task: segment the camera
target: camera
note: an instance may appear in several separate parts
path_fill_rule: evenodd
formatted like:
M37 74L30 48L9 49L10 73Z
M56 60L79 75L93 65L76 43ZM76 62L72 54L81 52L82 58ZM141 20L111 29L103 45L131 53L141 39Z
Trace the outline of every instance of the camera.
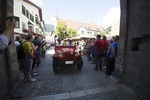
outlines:
M19 25L20 21L19 17L15 16L7 16L9 17L4 17L0 19L0 34L2 34L6 27L6 22L7 20L14 21L16 26L15 27L15 28L19 28L20 27L20 23Z

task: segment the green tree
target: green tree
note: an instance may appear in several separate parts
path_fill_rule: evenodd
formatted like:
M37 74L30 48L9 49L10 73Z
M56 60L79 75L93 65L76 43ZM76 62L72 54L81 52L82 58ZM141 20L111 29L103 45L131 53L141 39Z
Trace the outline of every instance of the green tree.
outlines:
M107 33L104 31L99 34L102 36L103 36Z
M106 27L105 34L110 34L111 32L111 26L107 28Z
M75 29L71 28L69 28L68 31L69 38L75 37L77 35L77 31Z
M101 34L101 36L107 35L105 34L110 34L111 32L111 26L107 28L99 34Z
M64 32L68 31L67 30L67 26L65 22L59 21L57 24L55 31L55 32L58 37L58 38L63 39L65 38Z

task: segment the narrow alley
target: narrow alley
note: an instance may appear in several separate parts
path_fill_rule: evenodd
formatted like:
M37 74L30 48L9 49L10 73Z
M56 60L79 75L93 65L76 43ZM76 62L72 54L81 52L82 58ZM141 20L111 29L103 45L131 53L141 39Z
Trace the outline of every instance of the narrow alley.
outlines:
M25 83L23 80L22 72L20 75L21 81L17 84L15 90L14 88L15 93L14 96L15 96L14 100L60 100L58 99L73 100L137 100L137 99L132 92L132 91L125 86L118 83L117 79L116 79L112 76L108 76L103 72L105 72L105 68L103 68L103 71L97 71L93 70L94 66L94 64L92 64L87 60L85 56L83 56L84 64L83 63L83 68L80 72L74 67L67 68L69 67L59 69L59 73L58 74L54 74L52 67L52 60L51 56L53 52L53 48L52 48L47 51L46 57L44 60L42 57L42 61L41 66L37 67L38 76L34 77L38 80L37 81L33 83Z

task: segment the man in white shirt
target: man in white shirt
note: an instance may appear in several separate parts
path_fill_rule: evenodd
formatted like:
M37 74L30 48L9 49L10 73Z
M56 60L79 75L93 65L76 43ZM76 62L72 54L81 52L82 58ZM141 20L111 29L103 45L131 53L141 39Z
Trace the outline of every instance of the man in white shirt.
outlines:
M64 46L61 44L61 40L59 38L56 43L56 46Z
M6 27L2 34L0 34L0 50L2 50L8 47L8 44L10 40L11 36L13 36L14 31L13 33L15 26L15 22L13 21L7 20L6 23Z
M22 41L20 36L16 36L15 44L17 48L18 47Z

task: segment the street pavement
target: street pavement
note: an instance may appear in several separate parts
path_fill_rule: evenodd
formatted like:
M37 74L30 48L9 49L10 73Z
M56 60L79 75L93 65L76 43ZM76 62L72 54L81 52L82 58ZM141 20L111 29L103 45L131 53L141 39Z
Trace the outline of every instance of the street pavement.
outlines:
M58 74L54 74L52 67L52 58L51 56L54 52L53 47L48 50L46 54L46 58L41 58L42 63L41 63L39 67L36 68L38 75L38 76L33 77L37 79L37 81L33 83L28 83L24 82L22 73L20 73L20 80L14 87L14 99L12 100L61 100L59 99L68 100L138 100L135 95L133 91L129 88L122 84L119 84L117 79L112 76L109 76L105 75L105 68L103 68L103 71L97 71L93 70L94 68L94 64L91 64L90 60L89 62L86 56L82 57L84 61L83 67L81 71L77 70L78 69L74 67L70 67L60 68Z

